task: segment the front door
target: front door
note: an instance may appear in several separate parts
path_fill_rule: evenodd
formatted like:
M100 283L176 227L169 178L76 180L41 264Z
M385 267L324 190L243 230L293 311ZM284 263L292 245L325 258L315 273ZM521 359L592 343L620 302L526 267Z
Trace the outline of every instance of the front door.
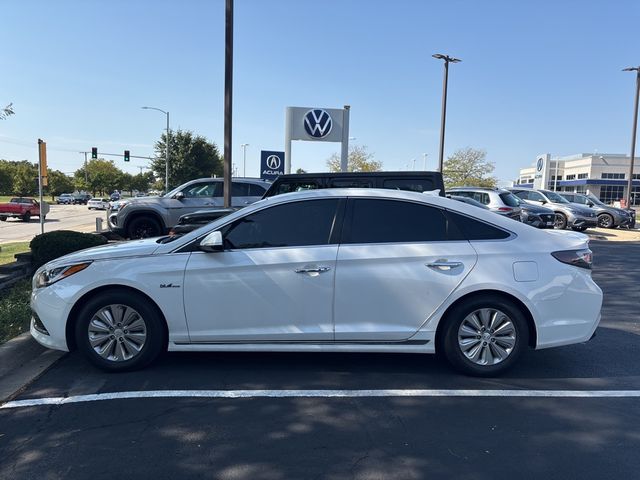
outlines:
M339 249L335 285L335 341L403 341L415 334L437 308L443 303L475 266L477 254L467 240L461 240L460 234L451 235L447 219L440 209L421 204L397 200L351 198L348 205L342 244Z
M195 343L220 342L236 343L297 341L331 341L333 337L333 292L338 246L331 241L335 217L341 202L337 198L292 202L261 209L221 228L225 246L224 252L192 252L186 268L184 284L184 300L191 341Z

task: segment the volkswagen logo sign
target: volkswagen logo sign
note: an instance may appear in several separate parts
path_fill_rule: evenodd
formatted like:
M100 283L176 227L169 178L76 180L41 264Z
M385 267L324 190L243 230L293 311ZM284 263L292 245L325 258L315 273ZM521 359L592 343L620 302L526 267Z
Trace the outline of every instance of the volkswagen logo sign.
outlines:
M280 167L281 163L281 159L276 155L271 155L267 157L266 162L267 167L271 170L278 170Z
M544 163L543 159L541 158L539 158L537 162L537 170L538 172L542 171Z
M307 134L312 137L317 138L324 138L332 131L332 119L327 111L320 109L314 109L307 112L304 117L304 127Z

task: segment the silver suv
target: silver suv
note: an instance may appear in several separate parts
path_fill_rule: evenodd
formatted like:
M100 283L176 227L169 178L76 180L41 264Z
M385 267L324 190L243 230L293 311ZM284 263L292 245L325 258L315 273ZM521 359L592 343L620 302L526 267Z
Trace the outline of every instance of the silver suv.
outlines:
M507 190L495 188L473 187L455 187L446 190L448 194L470 198L486 206L490 210L501 215L511 218L521 222L521 210L518 199L514 197L512 193Z
M117 210L114 204L108 211L109 228L120 236L133 239L159 236L169 231L171 227L177 224L180 216L200 210L209 209L223 208L223 178L203 178L185 183L161 197L139 197L117 202ZM261 199L271 184L258 179L232 179L232 207L243 207Z
M528 203L544 206L553 209L556 215L555 228L562 229L569 227L575 231L583 231L589 228L597 226L597 219L596 212L588 207L570 203L569 201L556 192L548 190L524 188L513 188L509 190Z

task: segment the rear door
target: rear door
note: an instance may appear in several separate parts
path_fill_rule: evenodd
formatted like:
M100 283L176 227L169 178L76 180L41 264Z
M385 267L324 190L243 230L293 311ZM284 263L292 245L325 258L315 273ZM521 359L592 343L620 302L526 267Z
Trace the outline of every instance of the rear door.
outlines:
M474 267L477 257L474 249L448 221L443 211L435 207L406 201L369 198L350 198L348 204L342 240L338 253L335 287L335 340L401 341L411 337L456 288Z

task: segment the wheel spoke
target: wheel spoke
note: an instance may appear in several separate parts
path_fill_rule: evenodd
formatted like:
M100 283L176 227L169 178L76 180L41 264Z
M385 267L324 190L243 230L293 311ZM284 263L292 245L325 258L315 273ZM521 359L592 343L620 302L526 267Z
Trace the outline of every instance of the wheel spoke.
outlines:
M491 320L491 310L487 309L480 309L479 314L482 324L483 327L488 328L490 324Z
M495 343L500 345L507 349L512 349L515 345L515 338L511 336L503 336L499 337L495 337L496 342Z
M463 323L460 330L460 334L464 336L471 336L475 337L479 334L478 330L474 329L466 323Z
M463 352L467 353L471 348L482 342L474 337L473 339L469 339L461 340L459 343L463 351Z
M465 322L468 322L472 324L476 329L476 331L480 331L482 327L482 325L480 320L476 314L478 312L473 312L473 313L466 317Z
M113 304L102 307L94 316L89 323L87 331L88 341L91 347L100 357L111 362L121 362L129 360L138 355L143 348L147 340L147 324L141 315L132 307L122 304Z
M461 323L458 329L458 346L463 355L471 362L477 365L483 366L496 365L508 358L516 344L516 331L512 320L504 312L494 308L480 308L467 315Z

